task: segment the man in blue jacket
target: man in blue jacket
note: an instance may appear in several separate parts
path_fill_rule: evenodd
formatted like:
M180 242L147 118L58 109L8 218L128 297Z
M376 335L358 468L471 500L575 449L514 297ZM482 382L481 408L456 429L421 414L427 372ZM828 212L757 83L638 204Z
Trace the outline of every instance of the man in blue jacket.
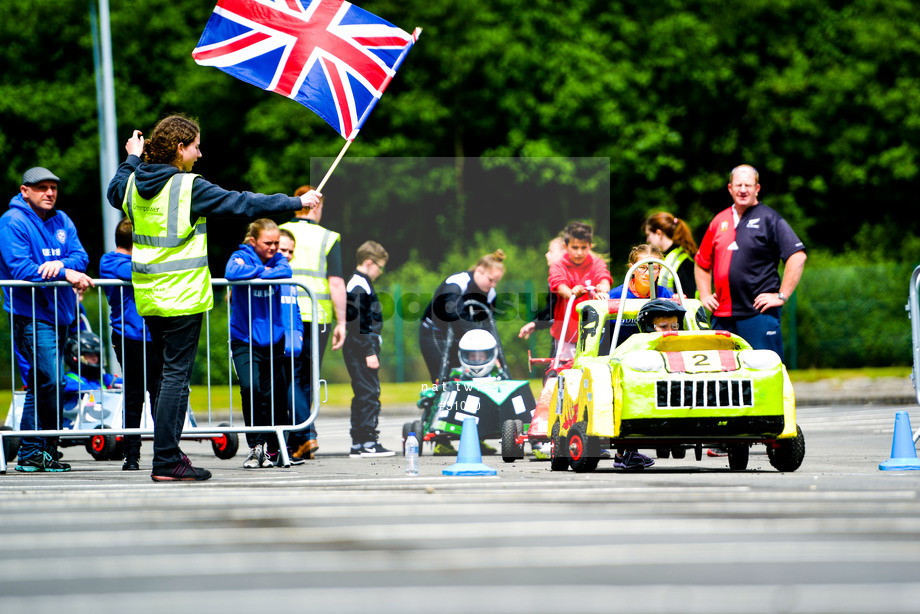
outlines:
M74 224L64 212L55 209L60 179L46 168L34 167L24 172L19 193L11 199L8 211L0 217L0 279L40 283L67 281L73 288L54 286L19 288L4 287L4 309L11 314L14 342L18 353L27 363L29 373L20 430L53 430L61 428L62 416L58 386L63 379L62 356L68 327L76 318L77 294L94 285L85 271L89 258L78 238ZM16 470L26 472L61 472L70 470L70 465L58 461L57 438L22 437Z

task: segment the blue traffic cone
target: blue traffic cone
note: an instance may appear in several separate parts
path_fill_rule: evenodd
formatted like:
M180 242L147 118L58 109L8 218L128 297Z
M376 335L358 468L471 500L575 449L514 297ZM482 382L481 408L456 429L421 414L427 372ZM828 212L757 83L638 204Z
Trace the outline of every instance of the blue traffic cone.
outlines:
M462 428L458 456L458 462L442 470L442 474L456 476L460 475L469 476L496 475L497 471L482 463L481 452L476 418L464 418Z
M917 456L916 449L914 445L908 412L902 410L896 412L894 433L890 460L878 464L880 470L920 470L920 461Z

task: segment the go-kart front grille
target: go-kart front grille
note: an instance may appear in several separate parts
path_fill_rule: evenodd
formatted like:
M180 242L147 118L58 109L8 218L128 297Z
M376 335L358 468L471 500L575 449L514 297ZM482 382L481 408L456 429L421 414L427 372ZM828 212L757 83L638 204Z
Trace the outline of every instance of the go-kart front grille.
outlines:
M753 406L753 384L751 379L717 379L715 380L661 380L656 382L656 408L741 408Z

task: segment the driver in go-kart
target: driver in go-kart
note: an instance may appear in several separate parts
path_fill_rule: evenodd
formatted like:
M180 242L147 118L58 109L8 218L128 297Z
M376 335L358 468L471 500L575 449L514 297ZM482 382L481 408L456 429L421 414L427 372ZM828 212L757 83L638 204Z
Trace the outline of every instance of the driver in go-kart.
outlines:
M461 366L452 370L448 377L448 381L468 380L494 377L498 378L498 345L493 335L486 330L474 329L466 332L461 338L458 345L458 358ZM448 438L440 438L435 440L434 455L439 456L455 455L456 451ZM483 454L494 454L496 450L480 439L480 449Z
M687 310L682 306L670 300L657 298L644 304L637 315L637 324L642 333L667 332L682 330L684 317Z
M493 374L493 370L497 367L498 347L495 338L487 330L478 329L467 332L460 338L458 356L461 368L451 373L451 379L470 379L488 377Z
M65 365L68 369L64 377L64 387L62 396L64 419L62 424L63 428L72 428L77 416L80 397L83 393L99 391L103 387L107 389L120 388L123 382L120 377L107 373L103 373L101 367L101 341L98 335L88 331L69 336L65 343L63 356Z

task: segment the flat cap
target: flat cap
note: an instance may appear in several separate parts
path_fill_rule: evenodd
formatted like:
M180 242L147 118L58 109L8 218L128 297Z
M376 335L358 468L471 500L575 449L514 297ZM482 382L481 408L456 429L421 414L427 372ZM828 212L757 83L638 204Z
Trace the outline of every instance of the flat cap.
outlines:
M22 177L22 185L30 186L45 181L51 181L60 182L60 179L49 170L43 167L34 167L27 170Z

